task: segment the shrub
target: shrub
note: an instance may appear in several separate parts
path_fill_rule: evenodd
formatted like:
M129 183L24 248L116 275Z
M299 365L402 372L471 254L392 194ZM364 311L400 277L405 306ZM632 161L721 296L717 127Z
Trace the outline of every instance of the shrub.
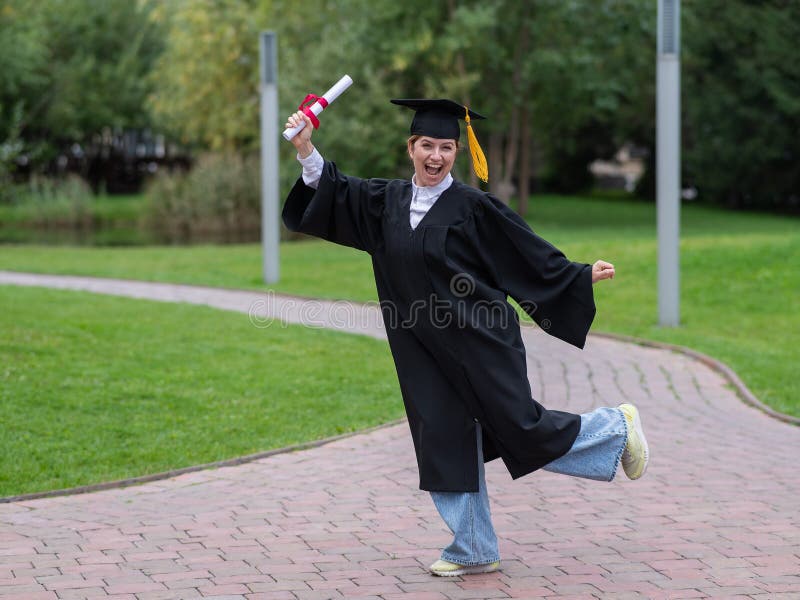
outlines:
M15 186L12 193L12 203L19 207L21 220L37 227L50 228L64 228L83 229L92 227L92 205L93 195L90 187L81 177L72 174L62 178L52 178L35 175L26 183Z
M161 172L148 185L144 224L163 241L182 242L210 239L225 241L241 241L257 239L260 228L260 170L258 157L244 157L234 154L209 154L200 157L190 172Z

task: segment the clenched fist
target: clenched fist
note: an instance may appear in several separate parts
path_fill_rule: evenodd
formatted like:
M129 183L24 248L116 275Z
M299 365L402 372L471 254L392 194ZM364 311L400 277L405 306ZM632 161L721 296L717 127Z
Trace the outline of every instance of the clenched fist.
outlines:
M592 266L592 282L593 284L601 280L614 278L615 270L613 264L602 260L597 260Z

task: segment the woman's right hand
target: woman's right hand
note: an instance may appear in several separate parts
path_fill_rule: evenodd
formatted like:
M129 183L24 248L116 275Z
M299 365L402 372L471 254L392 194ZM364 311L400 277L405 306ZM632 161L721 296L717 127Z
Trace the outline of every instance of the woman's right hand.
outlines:
M305 158L313 152L314 147L310 140L314 129L310 118L301 111L297 111L288 117L287 121L284 128L286 129L295 127L305 121L305 127L296 135L290 141L296 148L300 158Z

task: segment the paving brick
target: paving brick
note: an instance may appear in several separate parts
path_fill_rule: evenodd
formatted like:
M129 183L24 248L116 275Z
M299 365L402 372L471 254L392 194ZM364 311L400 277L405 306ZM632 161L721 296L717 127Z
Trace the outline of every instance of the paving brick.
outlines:
M202 586L207 586L212 582L208 579L173 579L168 581L162 582L165 587L171 590L196 589Z
M134 595L134 600L175 600L176 596L176 592L171 590L169 591L159 591L139 592ZM189 600L203 597L197 590L185 589L180 591L180 600Z
M103 587L83 587L85 588L73 589L63 589L58 591L58 596L60 600L74 600L97 599L106 599L108 595Z
M313 590L311 591L294 591L294 598L297 600L331 600L347 598L346 592L344 593L333 590Z
M667 571L680 569L685 570L695 569L700 570L704 569L706 565L704 565L701 561L694 559L671 559L669 560L651 560L647 563L654 569L660 571Z
M52 591L38 591L32 590L15 592L17 591L0 590L0 597L4 600L58 600L58 597L56 593Z
M37 582L41 584L46 588L50 590L63 590L79 588L101 587L105 586L105 581L100 578L95 578L87 579L78 574L67 574L69 575L46 576L36 578Z
M672 590L668 591L654 592L649 595L649 600L679 600L701 598L707 597L704 593L696 589L685 589L683 590Z
M506 590L494 589L464 589L459 587L455 587L445 594L450 600L484 600L510 598Z
M311 589L308 585L301 581L279 581L275 582L262 582L252 583L247 585L250 591L255 592L273 592L296 591L307 591Z
M517 589L513 587L505 591L506 595L511 598L518 598L527 599L543 597L553 597L554 592L551 588L543 587L523 589Z
M133 594L138 595L145 592L165 591L166 587L162 583L142 581L141 582L110 585L106 587L106 590L109 595L116 594Z

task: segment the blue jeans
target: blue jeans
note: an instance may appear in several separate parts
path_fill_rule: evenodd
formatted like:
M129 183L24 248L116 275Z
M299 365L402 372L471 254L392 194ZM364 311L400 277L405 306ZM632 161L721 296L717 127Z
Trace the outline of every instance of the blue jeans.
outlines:
M480 426L478 428L479 492L431 492L432 499L438 511L454 536L453 542L440 553L443 560L463 565L486 564L500 560L497 539L491 520L488 492L486 488ZM627 439L627 427L624 416L619 409L603 407L582 415L580 431L572 447L566 454L547 465L544 470L578 477L610 482L615 476Z

